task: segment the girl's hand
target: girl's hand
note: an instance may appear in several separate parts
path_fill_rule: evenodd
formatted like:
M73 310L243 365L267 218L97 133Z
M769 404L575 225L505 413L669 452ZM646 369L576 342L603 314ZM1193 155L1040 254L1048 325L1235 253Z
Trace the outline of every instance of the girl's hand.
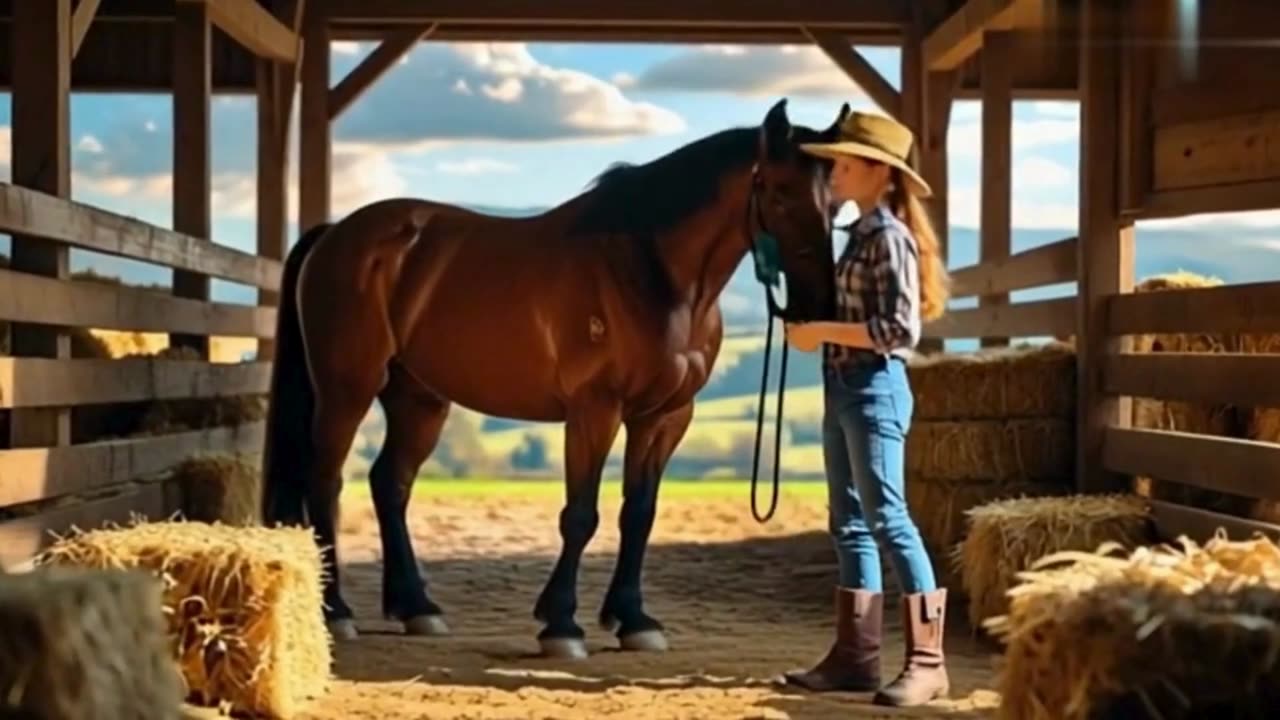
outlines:
M820 328L813 323L788 323L785 327L785 334L787 342L793 347L802 352L814 352L821 346L823 339Z

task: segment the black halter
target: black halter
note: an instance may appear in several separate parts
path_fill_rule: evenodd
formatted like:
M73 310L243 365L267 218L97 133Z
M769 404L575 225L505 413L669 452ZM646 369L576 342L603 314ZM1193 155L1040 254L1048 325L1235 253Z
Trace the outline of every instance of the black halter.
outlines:
M768 512L762 516L757 508L757 490L761 443L774 321L774 317L781 317L784 311L775 300L773 289L785 274L781 265L777 238L770 232L760 212L759 203L760 180L757 172L753 172L752 187L747 208L747 231L757 279L764 287L767 306L767 322L763 369L757 414L755 440L751 480L751 508L754 519L760 523L765 523L775 514L778 502L780 482L780 454L783 422L782 417L789 347L784 339L780 367L780 380L775 421L775 447L772 484L772 495Z

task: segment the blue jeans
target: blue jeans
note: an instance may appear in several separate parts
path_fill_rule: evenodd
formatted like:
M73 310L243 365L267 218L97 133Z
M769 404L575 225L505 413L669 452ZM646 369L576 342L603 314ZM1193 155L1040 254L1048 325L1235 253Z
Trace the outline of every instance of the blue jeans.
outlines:
M883 548L889 557L904 593L928 592L937 588L931 562L919 532L908 511L905 495L905 437L909 430L914 404L904 361L868 353L843 367L824 369L825 403L823 426L824 459L829 493L829 528L837 553L840 586L848 588L882 591L882 575L879 548Z

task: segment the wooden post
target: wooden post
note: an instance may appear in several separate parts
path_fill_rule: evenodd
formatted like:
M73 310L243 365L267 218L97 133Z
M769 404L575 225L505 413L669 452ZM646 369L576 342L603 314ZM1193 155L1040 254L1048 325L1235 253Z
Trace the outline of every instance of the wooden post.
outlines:
M979 262L984 264L1007 259L1011 253L1011 181L1012 85L1013 65L1011 33L989 30L985 35L981 55L982 113L980 240ZM1009 292L980 296L979 307L1009 305ZM1005 346L1010 342L1008 337L985 337L980 339L982 347Z
M72 13L70 0L42 0L15 3L12 10L12 156L11 175L13 183L63 198L70 197L70 162L69 117ZM12 411L10 441L12 447L67 445L71 441L69 408L25 408ZM69 248L54 242L15 234L12 238L12 269L66 280L69 274ZM70 337L63 329L16 323L11 326L11 355L70 359Z
M1129 425L1130 400L1103 393L1102 370L1106 354L1122 351L1127 342L1108 333L1106 310L1109 296L1132 291L1134 267L1133 223L1122 219L1119 212L1118 158L1126 151L1131 138L1121 137L1119 45L1114 39L1123 36L1122 10L1111 0L1083 0L1080 25L1081 39L1080 72L1081 116L1078 267L1079 277L1077 331L1077 485L1080 492L1111 492L1125 489L1125 478L1103 467L1103 445L1107 427Z
M211 96L211 28L208 5L203 2L176 2L175 7L173 70L173 226L175 231L208 240L211 234L210 100ZM207 275L175 270L173 274L173 293L178 296L208 301L210 295L210 280ZM170 345L193 348L203 359L209 359L209 340L207 336L170 333Z
M289 132L300 69L300 62L284 63L261 57L256 62L257 121L257 255L281 261L287 255L288 197ZM298 37L298 45L302 45L300 35L302 14L307 4L304 0L295 0L286 6L283 19ZM275 339L259 338L257 358L264 360L273 359L275 352ZM259 306L279 306L279 293L259 288L258 301Z
M931 211L942 260L946 265L949 257L949 210L948 199L949 181L948 136L953 99L958 76L952 71L934 72L924 71L923 83L923 131L920 137L920 164L922 176L933 190L933 196L926 204ZM920 352L943 352L945 342L941 339L931 339L920 344Z
M924 70L923 45L924 35L923 16L917 9L913 14L912 22L907 26L901 52L900 77L901 119L916 134L911 155L911 163L928 179L929 151L926 133L926 74ZM917 351L923 354L939 353L944 350L944 341L940 338L927 337L920 341ZM941 227L936 230L941 233Z
M329 221L331 212L331 127L328 103L330 84L330 41L327 20L322 3L309 2L306 8L303 24L303 40L305 49L301 65L299 186L299 233L303 232L320 223Z

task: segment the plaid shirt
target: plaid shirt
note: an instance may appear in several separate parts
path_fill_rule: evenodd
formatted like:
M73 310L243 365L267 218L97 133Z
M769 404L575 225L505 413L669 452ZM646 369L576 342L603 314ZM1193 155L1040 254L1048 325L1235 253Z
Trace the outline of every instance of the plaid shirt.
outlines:
M836 265L836 321L850 323L865 323L879 353L909 358L921 335L919 272L917 244L909 229L887 208L882 206L862 217L850 228L849 239ZM840 365L866 350L829 343L824 346L824 362L829 365Z

